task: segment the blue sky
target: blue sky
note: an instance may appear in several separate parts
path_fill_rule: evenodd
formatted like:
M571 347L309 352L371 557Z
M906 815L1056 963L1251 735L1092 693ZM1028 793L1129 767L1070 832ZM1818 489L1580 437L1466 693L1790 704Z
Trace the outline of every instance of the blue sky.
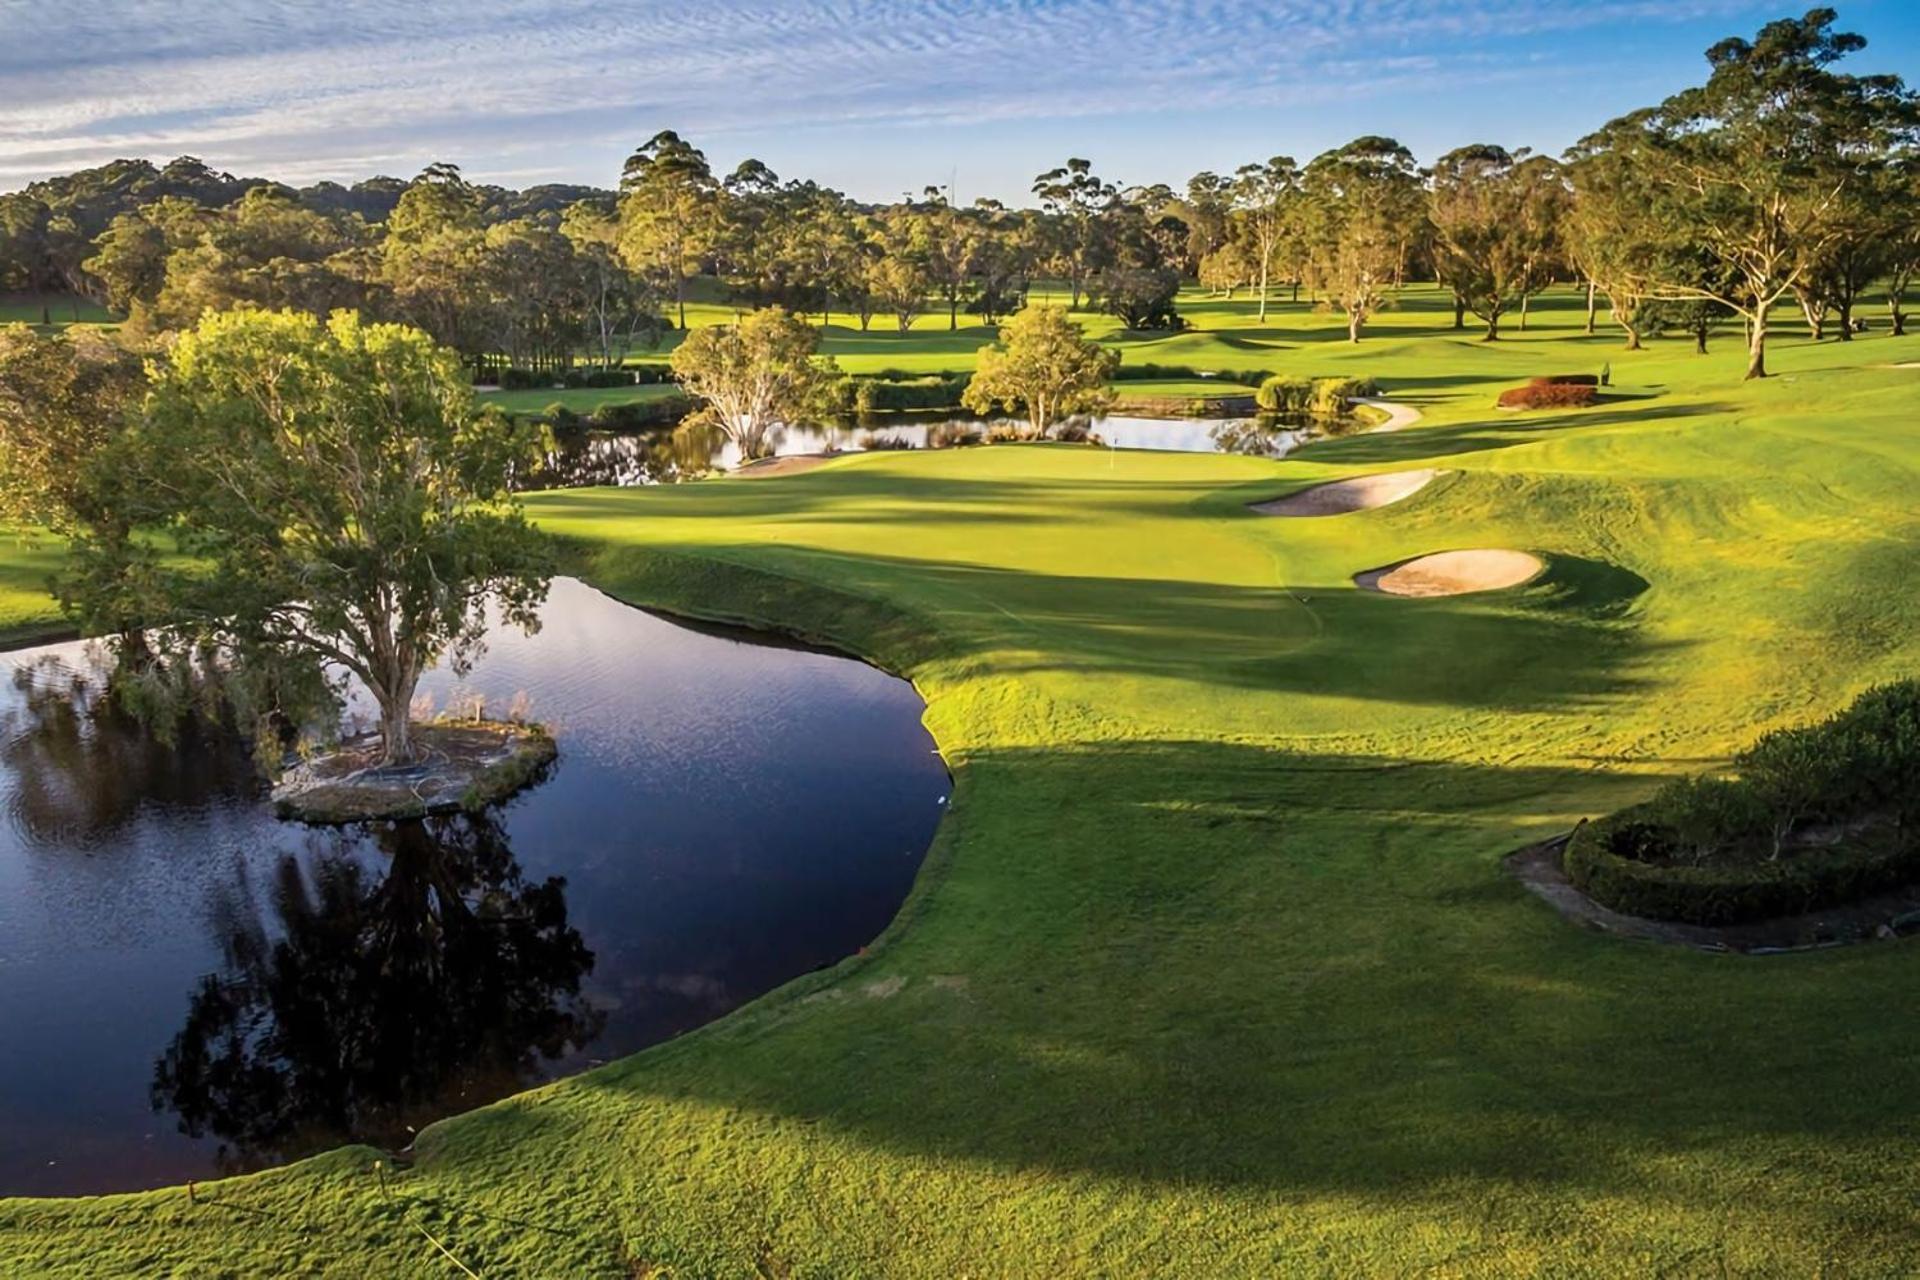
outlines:
M1425 159L1470 140L1556 151L1605 119L1701 78L1707 44L1810 6L1737 0L689 0L161 0L0 0L0 189L121 156L197 155L219 168L298 181L413 173L433 159L453 160L473 177L518 186L557 180L613 184L623 156L659 128L677 128L726 169L748 155L872 200L952 180L963 201L984 195L1022 202L1033 174L1080 154L1118 182L1183 182L1193 173L1286 152L1302 159L1365 132L1398 136ZM1840 0L1841 25L1870 39L1853 66L1920 79L1920 0Z

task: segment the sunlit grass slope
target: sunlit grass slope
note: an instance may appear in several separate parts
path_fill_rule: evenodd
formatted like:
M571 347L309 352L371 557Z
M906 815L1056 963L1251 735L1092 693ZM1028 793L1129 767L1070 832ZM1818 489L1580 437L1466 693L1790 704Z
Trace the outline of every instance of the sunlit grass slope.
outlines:
M1628 356L1611 335L1581 339L1570 297L1498 346L1451 334L1438 305L1395 313L1359 348L1333 340L1336 322L1297 310L1151 343L1155 361L1378 375L1428 417L1412 430L1326 442L1286 462L1044 446L852 457L790 478L542 496L534 509L597 584L639 602L787 625L852 647L913 676L958 779L954 807L902 918L870 952L662 1048L431 1128L387 1197L362 1149L186 1193L0 1204L0 1257L23 1274L449 1275L430 1234L478 1274L493 1276L1904 1274L1920 1268L1913 1165L1920 1028L1902 1013L1920 975L1920 945L1905 942L1780 958L1728 958L1611 940L1571 928L1499 873L1502 853L1719 758L1763 728L1819 714L1920 658L1920 429L1914 419L1920 339L1779 344L1774 380L1742 386L1736 338L1703 360L1676 342ZM1543 581L1507 594L1414 602L1356 592L1351 573L1432 549L1528 548L1550 561ZM1338 475L1422 465L1450 473L1401 505L1320 521L1257 518L1242 505ZM1491 409L1496 389L1530 374L1594 370L1611 360L1617 397L1587 413L1515 416Z

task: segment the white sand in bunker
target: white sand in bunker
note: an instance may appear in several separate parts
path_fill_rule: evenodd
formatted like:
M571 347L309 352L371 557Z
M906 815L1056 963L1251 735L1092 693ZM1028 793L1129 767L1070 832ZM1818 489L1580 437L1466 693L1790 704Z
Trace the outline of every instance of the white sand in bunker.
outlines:
M1441 552L1353 575L1355 583L1361 588L1406 597L1438 597L1489 591L1521 585L1538 576L1545 568L1544 562L1529 553L1505 549L1472 549Z
M1289 517L1310 517L1331 516L1378 508L1408 498L1430 484L1440 473L1435 469L1421 469L1363 476L1326 483L1280 498L1250 504L1250 509L1262 515Z

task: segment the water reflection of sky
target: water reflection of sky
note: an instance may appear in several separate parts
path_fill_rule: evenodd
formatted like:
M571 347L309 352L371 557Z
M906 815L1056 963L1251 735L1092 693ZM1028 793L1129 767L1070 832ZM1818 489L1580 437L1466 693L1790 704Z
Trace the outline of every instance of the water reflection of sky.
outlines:
M849 659L689 629L559 580L538 636L499 635L469 680L433 674L424 685L443 706L472 690L500 708L524 690L534 715L554 725L563 754L552 776L483 823L330 832L275 822L239 747L213 734L185 736L173 752L126 726L0 680L0 1194L61 1193L157 1185L211 1172L222 1144L238 1167L341 1141L328 1124L417 1124L535 1080L629 1052L699 1024L787 979L850 954L883 929L907 891L942 809L948 783L908 685ZM0 678L26 670L33 690L70 692L66 671L86 666L80 645L0 654ZM411 1095L394 1102L368 1067L398 1043L405 1062L383 1066ZM313 990L357 993L334 1003L307 998ZM196 1116L202 1137L177 1132L182 1116ZM379 975L414 974L404 987Z

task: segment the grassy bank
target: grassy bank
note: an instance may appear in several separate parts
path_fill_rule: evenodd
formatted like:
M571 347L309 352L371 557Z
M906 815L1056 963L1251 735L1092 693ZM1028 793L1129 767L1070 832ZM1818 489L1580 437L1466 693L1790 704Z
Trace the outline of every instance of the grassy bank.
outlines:
M1330 318L1291 308L1149 343L1156 363L1374 375L1428 416L1411 430L1326 441L1285 462L1038 446L850 457L792 477L541 496L534 510L596 584L635 601L792 626L860 650L913 677L956 776L955 804L902 917L875 948L666 1046L433 1127L385 1192L364 1149L201 1189L74 1201L0 1201L0 1256L25 1274L450 1274L430 1235L480 1275L1643 1274L1900 1274L1920 1268L1911 1160L1920 1031L1896 1013L1920 971L1920 947L1894 943L1775 959L1709 956L1580 933L1499 874L1502 853L1722 757L1766 727L1811 718L1920 658L1920 431L1911 414L1920 338L1778 344L1774 380L1742 386L1736 338L1703 360L1676 341L1628 356L1610 334L1583 339L1570 295L1499 345L1451 334L1437 299L1392 314L1357 348ZM1507 594L1420 601L1355 591L1354 571L1454 547L1518 547L1549 559L1545 579ZM1243 504L1341 475L1422 465L1451 473L1396 507L1323 520L1261 519ZM1618 399L1586 412L1497 414L1495 392L1532 374L1590 371L1611 361ZM928 367L953 367L943 329L928 337Z

